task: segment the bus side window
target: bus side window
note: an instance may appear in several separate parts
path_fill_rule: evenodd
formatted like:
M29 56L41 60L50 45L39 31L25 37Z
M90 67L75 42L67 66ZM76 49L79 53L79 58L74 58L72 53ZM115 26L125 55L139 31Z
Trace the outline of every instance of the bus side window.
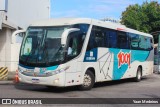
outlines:
M126 32L122 32L118 31L118 36L116 37L118 37L117 41L118 39L117 43L118 41L117 47L121 49L130 49L128 37Z
M147 38L141 35L140 36L139 48L142 50L146 50L147 48L147 43L146 45L147 41Z
M106 33L106 37L107 47L112 48L117 48L117 33L116 32L111 30L107 30Z
M136 34L129 33L130 41L131 49L138 49L139 48L139 44L140 40L138 35Z
M102 47L109 48L107 47L112 48L117 48L117 35L116 31L104 28L103 27L93 26L90 36L89 42L88 43L87 50L91 50L91 49L99 47Z
M139 44L139 48L142 50L147 50L145 51L149 50L152 50L153 49L152 44L152 39L148 37L142 36L141 34L140 39L141 39Z
M95 29L94 31L95 27L93 25L92 29L89 40L87 48L87 52L88 51L96 47L97 47L97 45L95 39L95 31L94 33Z
M95 37L95 41L97 46L95 47L105 47L106 46L105 37L105 33L103 29L103 28L98 27L96 31L95 29L94 35Z
M67 42L68 40L67 49L67 54L68 60L70 60L78 56L80 53L82 49L83 44L86 36L86 34L81 32L73 32L69 34L68 38Z
M106 47L107 46L106 37L106 33L104 28L96 26L93 26L90 36L89 42L88 43L87 50L90 50L94 48L102 47Z
M75 36L71 36L69 40L68 47L68 56L73 56L71 57L76 56L77 56L78 51L77 53L78 50L77 47L78 49L78 40L77 36L73 34ZM72 34L72 33L71 32L71 34Z
M147 37L146 40L146 49L148 50L152 50L153 48L152 38Z

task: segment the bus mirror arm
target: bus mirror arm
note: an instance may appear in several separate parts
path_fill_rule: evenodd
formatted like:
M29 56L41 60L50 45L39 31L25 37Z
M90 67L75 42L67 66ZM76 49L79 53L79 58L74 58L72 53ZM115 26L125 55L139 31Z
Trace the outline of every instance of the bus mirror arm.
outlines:
M14 32L13 31L12 38L12 44L16 43L16 38L17 34L25 33L27 31L23 30L18 30Z
M80 29L76 28L72 28L65 30L62 34L61 44L64 48L65 47L67 40L69 34L73 32L80 31Z

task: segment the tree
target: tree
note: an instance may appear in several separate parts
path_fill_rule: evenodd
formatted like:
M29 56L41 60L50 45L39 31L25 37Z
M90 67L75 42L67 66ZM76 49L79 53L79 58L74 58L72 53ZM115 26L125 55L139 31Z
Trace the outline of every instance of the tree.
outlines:
M121 23L125 25L130 28L131 28L144 32L149 33L157 31L160 31L160 4L157 3L159 2L153 1L152 2L148 3L150 2L145 2L141 5L139 5L137 4L128 6L124 12L122 12Z

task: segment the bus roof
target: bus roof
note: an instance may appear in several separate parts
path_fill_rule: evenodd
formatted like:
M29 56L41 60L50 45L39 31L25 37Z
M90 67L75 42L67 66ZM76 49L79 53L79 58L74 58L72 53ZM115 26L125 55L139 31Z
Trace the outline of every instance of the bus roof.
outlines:
M99 20L87 18L52 18L54 19L50 19L38 21L31 24L30 26L38 26L36 27L41 26L61 26L70 25L82 23L88 24L92 24L98 26L104 27L107 28L121 31L128 32L141 35L149 37L153 37L152 35L145 33L129 28L128 28L124 25L116 23L111 22L107 22Z
M70 25L78 23L82 23L91 24L91 19L87 18L52 18L54 19L50 19L38 21L30 25L33 26L57 26Z

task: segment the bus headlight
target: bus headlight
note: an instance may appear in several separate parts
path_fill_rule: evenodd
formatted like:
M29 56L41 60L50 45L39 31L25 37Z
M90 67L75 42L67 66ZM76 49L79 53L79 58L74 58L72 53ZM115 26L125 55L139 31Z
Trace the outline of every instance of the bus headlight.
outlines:
M58 83L59 82L59 78L58 78L54 80L54 84Z
M21 72L21 74L24 70L19 67L18 68L18 72Z

